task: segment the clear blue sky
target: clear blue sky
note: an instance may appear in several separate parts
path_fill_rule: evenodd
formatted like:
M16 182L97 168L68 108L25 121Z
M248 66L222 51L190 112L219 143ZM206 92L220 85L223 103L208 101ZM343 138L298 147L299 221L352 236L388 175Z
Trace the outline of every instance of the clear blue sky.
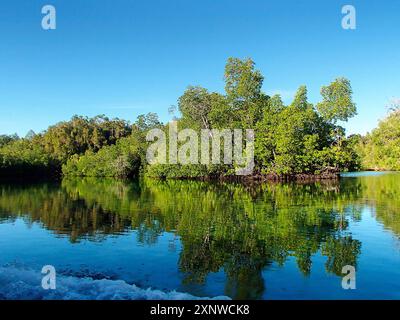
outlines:
M351 80L359 114L346 125L349 133L364 133L372 129L386 113L385 107L391 97L400 97L400 0L345 0L282 0L141 0L43 0L7 0L0 3L0 133L17 133L24 136L29 129L39 132L59 121L68 119L75 114L92 116L103 113L111 117L119 117L133 121L137 115L151 111L159 113L163 121L168 120L168 106L173 105L188 85L201 85L213 91L223 91L223 68L228 57L252 57L265 77L263 90L268 93L281 93L288 103L298 86L304 84L308 85L310 102L316 103L320 99L319 88L339 76L345 76ZM45 31L41 28L41 7L47 4L53 4L57 10L57 30ZM355 5L357 12L357 30L343 30L341 26L341 7L346 4Z

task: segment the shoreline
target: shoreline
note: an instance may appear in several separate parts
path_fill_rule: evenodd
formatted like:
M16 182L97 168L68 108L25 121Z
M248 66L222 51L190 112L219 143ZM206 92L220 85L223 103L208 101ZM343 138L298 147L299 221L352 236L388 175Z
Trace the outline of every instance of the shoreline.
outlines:
M284 183L289 182L305 182L328 181L336 181L340 179L340 172L327 172L319 174L305 174L307 173L295 174L280 175L274 174L258 174L246 175L242 176L238 175L201 176L197 177L156 177L148 176L146 177L152 179L165 180L180 180L203 181L209 181L232 182L241 182L245 183L250 182L280 182Z
M36 175L21 176L19 175L12 177L8 175L0 176L0 182L18 182L22 183L27 182L38 182L55 182L70 178L80 178L113 179L127 181L137 181L143 178L166 181L169 180L178 180L218 182L258 183L268 182L281 183L294 182L303 183L323 181L338 181L342 172L331 170L327 170L319 174L301 173L280 175L271 173L269 174L264 174L256 173L249 175L214 175L191 177L187 176L175 177L169 177L153 176L142 174L138 177L134 178L120 178L103 176L99 177L95 176L74 176L52 175L54 174L38 176ZM395 170L377 169L364 169L353 172L361 172L365 171L370 172L383 172L387 171L392 172L396 172Z
M295 182L303 183L321 181L336 181L340 179L340 172L333 170L327 170L319 174L302 173L294 174L288 174L280 175L273 173L268 174L254 173L250 175L226 175L220 174L220 175L194 176L193 177L187 176L175 177L155 176L147 175L143 173L135 178L122 178L102 176L90 176L52 175L54 174L38 176L36 175L21 176L19 175L12 177L8 175L0 176L0 182L4 182L13 181L22 183L27 181L31 182L41 182L45 181L52 182L60 181L66 178L83 178L112 179L130 181L137 181L143 178L158 180L176 180L205 181L250 183L274 182L278 183Z

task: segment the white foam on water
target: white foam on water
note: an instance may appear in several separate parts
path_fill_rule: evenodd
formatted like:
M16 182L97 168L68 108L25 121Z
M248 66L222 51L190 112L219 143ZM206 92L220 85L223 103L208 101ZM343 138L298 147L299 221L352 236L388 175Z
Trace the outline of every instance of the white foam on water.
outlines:
M70 276L57 275L56 280L56 290L46 290L42 288L41 283L43 275L38 271L26 268L11 266L0 267L0 299L15 300L120 300L211 300L226 300L231 298L225 296L209 297L198 297L185 293L174 291L166 292L149 288L145 289L140 288L133 284L129 284L122 280L111 280L107 279L95 280L91 278L81 278Z

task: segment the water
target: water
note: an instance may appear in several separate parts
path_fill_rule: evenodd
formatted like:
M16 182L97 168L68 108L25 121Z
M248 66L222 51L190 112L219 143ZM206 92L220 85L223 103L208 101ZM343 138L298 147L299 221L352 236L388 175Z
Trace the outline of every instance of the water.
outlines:
M103 179L84 179L64 180L59 183L0 183L0 299L192 299L196 298L269 299L400 299L400 173L359 173L344 175L339 182L324 182L312 184L267 184L252 186L243 185L184 181L157 181L125 182ZM41 267L52 264L57 270L57 290L43 290L41 286ZM345 264L356 267L356 290L342 289L342 268Z

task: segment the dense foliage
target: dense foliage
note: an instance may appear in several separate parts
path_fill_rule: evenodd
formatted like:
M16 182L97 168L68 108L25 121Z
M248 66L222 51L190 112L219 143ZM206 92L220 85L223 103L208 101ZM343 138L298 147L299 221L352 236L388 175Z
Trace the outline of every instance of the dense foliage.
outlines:
M136 140L141 136L137 134L138 126L131 126L127 121L118 119L110 119L102 115L91 118L75 116L69 121L56 124L43 133L37 134L31 132L24 138L19 138L15 136L0 136L0 176L38 176L49 175L58 176L61 172L61 167L65 167L65 174L81 176L89 175L100 176L131 177L138 173L139 149L141 142ZM149 119L144 116L139 116L138 125L145 125L148 121L154 121L151 114Z
M373 132L365 137L353 136L347 137L341 124L356 114L356 107L352 99L352 91L349 79L336 78L332 83L321 88L322 101L314 105L308 101L307 86L301 85L290 105L285 105L279 95L269 96L262 91L264 78L251 59L229 58L225 68L225 94L213 92L198 86L190 86L178 100L179 116L174 118L179 130L188 128L196 130L209 129L211 139L213 129L255 129L254 151L255 165L254 175L295 176L299 174L317 175L329 171L336 172L360 169L360 155L365 168L399 169L400 139L399 112L394 112ZM129 177L137 176L141 168L148 176L177 178L232 175L238 163L225 165L207 164L190 165L158 164L147 165L145 156L147 147L146 134L151 128L160 128L166 133L167 143L170 124L162 124L155 113L144 115L140 115L133 125L126 121L99 116L92 118L75 116L69 121L59 123L38 134L31 132L24 138L4 135L0 136L0 176L58 174L62 171L64 175ZM223 138L220 142L222 151ZM178 147L185 143L179 142Z
M255 129L255 174L295 175L300 173L317 174L327 170L340 171L354 170L358 168L359 162L357 155L354 151L352 142L345 138L345 129L338 125L338 121L346 121L357 113L352 97L352 90L349 80L340 77L327 86L322 86L321 93L323 100L315 106L308 101L306 86L300 86L291 105L285 106L279 95L269 96L262 92L263 78L251 59L243 60L230 58L225 68L225 95L210 91L201 87L189 87L179 99L179 109L182 116L178 121L178 128L207 129ZM222 166L218 167L201 165L156 165L148 168L148 175L166 177L199 176L220 174L228 175L233 173L232 166Z
M88 150L82 157L76 154L72 156L62 168L63 175L74 176L88 176L125 178L135 176L139 171L141 160L140 143L135 135L129 137L121 138L115 145L105 146L96 153L90 150Z
M0 176L12 178L16 176L21 177L32 176L39 177L45 175L56 175L58 171L58 167L57 163L51 155L46 152L39 136L32 139L14 139L0 148Z
M96 152L104 146L112 145L116 143L118 139L130 135L131 129L129 123L124 120L116 119L111 120L104 116L97 116L93 118L74 116L69 122L61 122L56 125L49 128L43 136L43 143L45 150L55 158L61 162L65 162L70 157L77 154L84 154L87 150Z
M362 166L367 169L382 170L400 170L400 110L398 109L392 111L385 119L380 122L378 127L369 134L364 137L359 138L360 142L358 145L358 150L362 160Z

